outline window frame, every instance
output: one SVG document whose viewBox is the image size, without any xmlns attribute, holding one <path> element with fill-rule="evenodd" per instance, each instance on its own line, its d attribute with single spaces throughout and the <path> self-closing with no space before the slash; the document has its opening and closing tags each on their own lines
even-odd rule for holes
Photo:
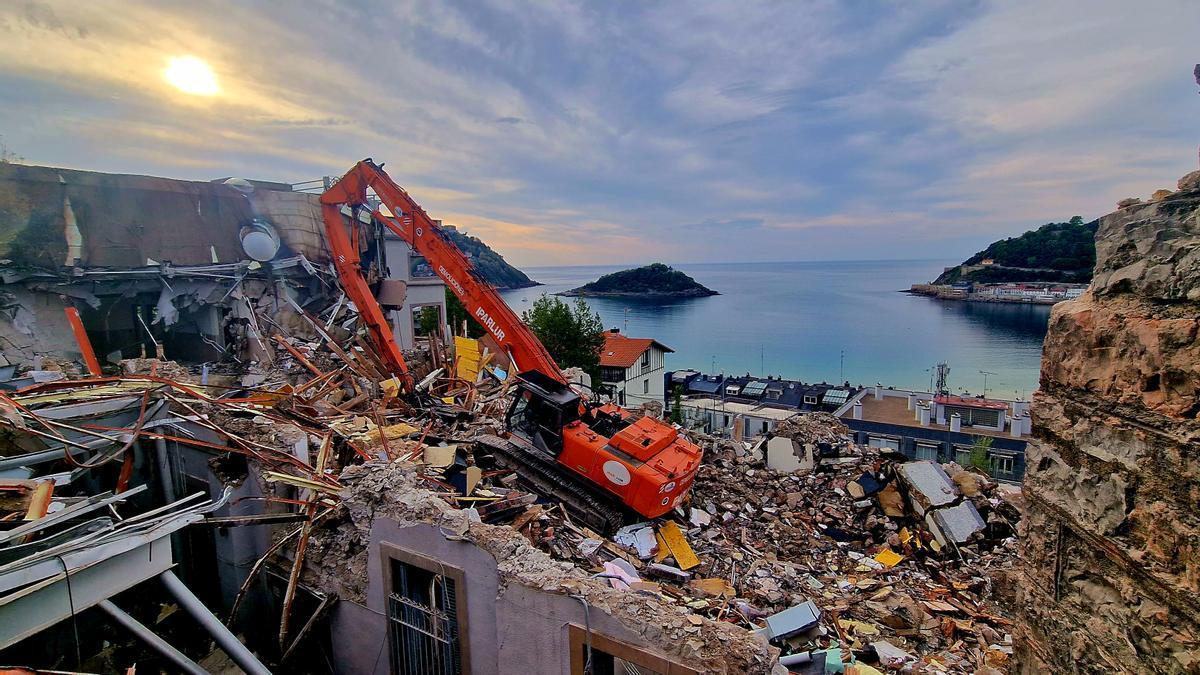
<svg viewBox="0 0 1200 675">
<path fill-rule="evenodd" d="M 569 650 L 571 675 L 584 675 L 585 658 L 585 649 L 589 639 L 593 649 L 598 649 L 606 654 L 643 668 L 649 669 L 664 675 L 700 675 L 700 672 L 639 647 L 614 639 L 574 623 L 567 623 L 567 639 Z"/>
<path fill-rule="evenodd" d="M 914 442 L 914 458 L 919 461 L 926 460 L 940 462 L 940 449 L 939 445 L 935 443 L 919 442 Z M 921 454 L 922 450 L 928 451 L 932 450 L 933 454 L 933 458 L 927 457 L 922 457 Z"/>
<path fill-rule="evenodd" d="M 428 572 L 441 575 L 453 580 L 455 584 L 456 621 L 458 630 L 459 659 L 462 673 L 471 673 L 470 642 L 470 630 L 468 618 L 468 601 L 467 578 L 463 569 L 388 542 L 382 542 L 380 546 L 380 562 L 382 566 L 384 589 L 384 599 L 385 641 L 389 650 L 389 672 L 395 672 L 391 659 L 390 617 L 387 610 L 387 603 L 394 591 L 392 571 L 393 562 L 398 562 L 422 569 Z"/>
<path fill-rule="evenodd" d="M 993 475 L 997 477 L 1012 477 L 1016 475 L 1015 455 L 1004 453 L 989 453 L 989 467 Z M 1007 463 L 1008 467 L 1006 471 L 1001 470 L 997 462 Z"/>
</svg>

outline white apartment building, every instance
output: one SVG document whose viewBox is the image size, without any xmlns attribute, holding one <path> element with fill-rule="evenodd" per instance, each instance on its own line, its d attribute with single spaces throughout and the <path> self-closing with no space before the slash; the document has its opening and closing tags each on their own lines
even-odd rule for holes
<svg viewBox="0 0 1200 675">
<path fill-rule="evenodd" d="M 601 351 L 600 359 L 602 383 L 613 388 L 615 402 L 626 407 L 634 407 L 650 401 L 662 402 L 664 397 L 665 354 L 675 351 L 651 338 L 633 338 L 621 335 L 617 328 L 605 332 L 605 343 Z"/>
</svg>

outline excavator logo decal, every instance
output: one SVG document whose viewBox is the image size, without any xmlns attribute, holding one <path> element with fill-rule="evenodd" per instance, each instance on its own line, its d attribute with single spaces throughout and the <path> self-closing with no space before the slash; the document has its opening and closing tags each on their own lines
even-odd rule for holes
<svg viewBox="0 0 1200 675">
<path fill-rule="evenodd" d="M 459 296 L 460 297 L 466 295 L 466 292 L 458 281 L 445 268 L 445 267 L 439 264 L 438 271 L 439 275 L 444 279 L 448 280 L 451 285 Z"/>
<path fill-rule="evenodd" d="M 486 327 L 496 338 L 499 342 L 503 343 L 506 335 L 505 331 L 488 314 L 482 306 L 475 311 L 475 315 L 482 325 Z M 446 270 L 444 266 L 438 265 L 438 274 L 451 285 L 460 298 L 469 296 L 463 288 L 458 280 Z"/>
<path fill-rule="evenodd" d="M 485 326 L 495 335 L 497 340 L 502 343 L 505 337 L 505 333 L 501 327 L 495 323 L 494 319 L 489 316 L 482 306 L 476 310 L 475 315 L 479 320 L 481 324 Z"/>
</svg>

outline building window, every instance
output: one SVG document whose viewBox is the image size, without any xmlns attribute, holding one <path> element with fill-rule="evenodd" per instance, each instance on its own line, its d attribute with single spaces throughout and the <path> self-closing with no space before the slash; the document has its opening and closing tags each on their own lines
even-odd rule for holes
<svg viewBox="0 0 1200 675">
<path fill-rule="evenodd" d="M 936 445 L 917 443 L 915 447 L 915 458 L 918 460 L 925 460 L 938 461 L 938 450 Z"/>
<path fill-rule="evenodd" d="M 818 404 L 818 398 L 814 395 L 805 395 L 803 399 L 805 404 L 814 405 Z"/>
<path fill-rule="evenodd" d="M 1014 475 L 1014 457 L 1005 455 L 991 455 L 990 460 L 993 474 L 998 477 L 1010 477 Z"/>
<path fill-rule="evenodd" d="M 617 383 L 624 381 L 624 369 L 617 367 L 606 366 L 601 368 L 601 378 L 602 382 Z"/>
<path fill-rule="evenodd" d="M 983 426 L 987 427 L 998 428 L 1000 423 L 999 419 L 1001 411 L 993 409 L 981 409 L 969 407 L 951 406 L 945 406 L 945 414 L 947 421 L 952 413 L 958 413 L 961 418 L 961 422 L 963 426 Z"/>
<path fill-rule="evenodd" d="M 641 358 L 641 366 L 643 371 L 650 368 L 651 359 L 651 355 L 650 350 L 646 350 L 648 351 L 643 352 Z"/>
<path fill-rule="evenodd" d="M 570 662 L 570 675 L 582 675 L 608 673 L 618 675 L 699 675 L 698 671 L 656 655 L 575 624 L 569 624 Z"/>
<path fill-rule="evenodd" d="M 768 432 L 769 428 L 769 422 L 765 420 L 764 420 L 761 425 L 761 432 L 762 434 L 766 434 Z"/>
<path fill-rule="evenodd" d="M 730 423 L 730 420 L 728 415 L 723 415 L 723 425 L 724 427 L 728 427 Z"/>
<path fill-rule="evenodd" d="M 414 337 L 423 338 L 433 336 L 441 338 L 443 329 L 442 309 L 440 305 L 419 305 L 412 307 L 412 328 Z"/>
<path fill-rule="evenodd" d="M 966 467 L 971 465 L 971 458 L 972 448 L 961 446 L 955 446 L 955 462 L 961 466 Z"/>
<path fill-rule="evenodd" d="M 649 379 L 645 379 L 643 382 L 643 394 L 648 394 L 649 392 Z"/>
<path fill-rule="evenodd" d="M 412 552 L 385 545 L 383 550 L 387 583 L 387 609 L 388 639 L 391 656 L 391 672 L 396 675 L 460 675 L 471 671 L 466 646 L 466 615 L 465 576 L 461 570 Z"/>
<path fill-rule="evenodd" d="M 899 451 L 900 442 L 898 438 L 894 438 L 878 436 L 870 436 L 868 440 L 868 446 L 895 451 Z"/>
<path fill-rule="evenodd" d="M 433 278 L 437 276 L 432 266 L 427 261 L 424 256 L 417 254 L 412 254 L 409 259 L 409 277 L 414 279 L 421 278 Z"/>
</svg>

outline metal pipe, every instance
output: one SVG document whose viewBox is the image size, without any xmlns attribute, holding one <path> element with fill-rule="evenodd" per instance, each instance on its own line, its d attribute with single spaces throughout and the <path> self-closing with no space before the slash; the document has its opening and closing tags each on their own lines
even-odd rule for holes
<svg viewBox="0 0 1200 675">
<path fill-rule="evenodd" d="M 77 446 L 58 446 L 47 450 L 21 455 L 11 456 L 0 459 L 0 471 L 26 466 L 31 466 L 57 460 L 62 460 L 64 456 L 64 449 L 74 455 L 89 453 L 112 443 L 104 439 L 99 439 Z"/>
<path fill-rule="evenodd" d="M 235 663 L 249 675 L 271 675 L 271 671 L 265 667 L 251 651 L 234 636 L 183 583 L 171 570 L 166 570 L 159 575 L 167 589 L 179 602 L 213 637 L 217 643 Z"/>
<path fill-rule="evenodd" d="M 135 634 L 155 650 L 174 663 L 183 671 L 192 675 L 207 675 L 207 671 L 178 650 L 143 624 L 105 598 L 98 603 L 98 607 L 105 611 L 120 624 Z"/>
<path fill-rule="evenodd" d="M 165 499 L 167 503 L 172 503 L 176 500 L 173 477 L 169 459 L 167 441 L 163 438 L 159 437 L 155 439 L 155 444 L 157 459 L 157 464 Z"/>
</svg>

